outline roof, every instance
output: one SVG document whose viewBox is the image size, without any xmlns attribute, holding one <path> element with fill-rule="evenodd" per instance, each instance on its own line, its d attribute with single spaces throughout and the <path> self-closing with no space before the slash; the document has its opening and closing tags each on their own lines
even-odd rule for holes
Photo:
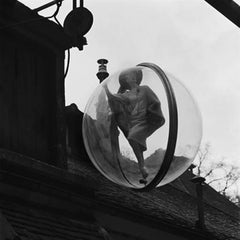
<svg viewBox="0 0 240 240">
<path fill-rule="evenodd" d="M 90 208 L 92 208 L 94 196 L 90 190 L 94 181 L 86 180 L 84 176 L 77 176 L 66 171 L 25 156 L 20 154 L 0 149 L 0 237 L 7 236 L 9 240 L 13 240 L 17 236 L 22 240 L 66 240 L 85 239 L 92 240 L 103 239 L 102 229 L 91 214 Z"/>
<path fill-rule="evenodd" d="M 0 209 L 2 209 L 2 214 L 7 220 L 9 226 L 13 229 L 11 234 L 6 234 L 13 237 L 7 239 L 11 240 L 17 235 L 22 240 L 48 240 L 52 239 L 63 240 L 73 240 L 80 239 L 95 240 L 104 239 L 99 232 L 99 227 L 95 222 L 82 221 L 62 215 L 61 212 L 57 213 L 46 212 L 42 209 L 38 209 L 29 207 L 14 203 L 10 201 L 4 201 L 0 200 Z"/>
<path fill-rule="evenodd" d="M 204 187 L 204 206 L 206 230 L 198 229 L 195 224 L 198 218 L 194 184 L 189 181 L 193 175 L 190 171 L 185 172 L 182 176 L 170 184 L 152 190 L 148 192 L 141 192 L 116 185 L 105 178 L 95 169 L 86 156 L 82 155 L 82 159 L 71 157 L 68 163 L 69 171 L 61 169 L 22 155 L 4 150 L 0 150 L 0 171 L 1 175 L 0 188 L 0 210 L 14 230 L 22 239 L 52 239 L 55 234 L 55 240 L 79 238 L 84 239 L 101 239 L 100 228 L 96 220 L 91 214 L 92 208 L 132 221 L 167 231 L 185 236 L 191 236 L 197 239 L 225 240 L 229 239 L 234 240 L 240 239 L 240 221 L 239 208 L 207 186 Z M 211 199 L 216 195 L 217 199 Z"/>
<path fill-rule="evenodd" d="M 106 209 L 118 209 L 116 211 L 128 213 L 126 216 L 136 215 L 140 217 L 145 223 L 149 221 L 160 222 L 164 225 L 170 226 L 177 231 L 184 231 L 192 234 L 196 234 L 201 237 L 212 239 L 226 240 L 227 239 L 240 239 L 240 209 L 222 196 L 210 187 L 205 184 L 204 191 L 204 206 L 206 230 L 205 232 L 196 228 L 196 221 L 198 220 L 197 205 L 197 200 L 195 196 L 195 185 L 189 181 L 194 175 L 189 171 L 185 172 L 182 176 L 170 184 L 154 189 L 148 192 L 138 192 L 134 190 L 119 186 L 106 179 L 99 173 L 95 170 L 93 166 L 88 165 L 82 161 L 71 165 L 74 167 L 73 171 L 81 175 L 83 171 L 89 174 L 88 177 L 91 178 L 98 179 L 99 184 L 95 191 L 96 198 L 98 202 L 99 206 L 105 206 Z"/>
</svg>

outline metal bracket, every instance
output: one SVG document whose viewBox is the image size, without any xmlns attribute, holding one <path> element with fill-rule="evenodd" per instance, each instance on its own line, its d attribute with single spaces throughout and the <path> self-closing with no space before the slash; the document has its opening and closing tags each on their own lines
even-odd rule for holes
<svg viewBox="0 0 240 240">
<path fill-rule="evenodd" d="M 63 0 L 54 0 L 37 8 L 33 9 L 33 11 L 38 12 L 43 10 L 56 4 L 60 3 L 61 4 Z"/>
</svg>

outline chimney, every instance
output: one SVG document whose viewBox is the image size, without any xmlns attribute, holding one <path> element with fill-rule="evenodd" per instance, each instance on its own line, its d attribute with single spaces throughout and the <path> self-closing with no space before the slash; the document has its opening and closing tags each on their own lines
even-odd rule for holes
<svg viewBox="0 0 240 240">
<path fill-rule="evenodd" d="M 109 76 L 109 72 L 108 74 L 106 65 L 108 62 L 108 60 L 104 59 L 100 59 L 96 62 L 99 64 L 99 70 L 97 74 L 96 74 L 100 82 L 100 83 Z"/>
<path fill-rule="evenodd" d="M 205 182 L 205 178 L 204 178 L 200 176 L 196 176 L 191 179 L 191 182 L 195 183 L 196 187 L 197 200 L 198 216 L 198 220 L 196 222 L 196 227 L 203 230 L 204 228 L 205 230 L 204 214 L 203 197 L 203 183 Z"/>
</svg>

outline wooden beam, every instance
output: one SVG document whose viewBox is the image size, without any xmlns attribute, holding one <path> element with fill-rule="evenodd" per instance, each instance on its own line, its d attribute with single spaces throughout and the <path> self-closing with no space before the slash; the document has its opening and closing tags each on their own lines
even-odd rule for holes
<svg viewBox="0 0 240 240">
<path fill-rule="evenodd" d="M 236 25 L 239 27 L 240 27 L 240 6 L 232 0 L 204 0 L 208 3 L 218 11 L 231 21 Z"/>
</svg>

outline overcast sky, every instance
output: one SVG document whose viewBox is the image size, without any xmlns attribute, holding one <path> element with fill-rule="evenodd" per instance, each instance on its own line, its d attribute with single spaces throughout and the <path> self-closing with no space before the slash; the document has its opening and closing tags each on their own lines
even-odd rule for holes
<svg viewBox="0 0 240 240">
<path fill-rule="evenodd" d="M 209 142 L 212 147 L 212 155 L 217 159 L 224 157 L 240 166 L 240 110 L 239 106 L 240 98 L 240 29 L 209 5 L 203 0 L 92 0 L 85 0 L 83 5 L 92 12 L 94 17 L 94 25 L 86 36 L 88 44 L 83 51 L 71 49 L 70 69 L 66 79 L 66 104 L 76 103 L 80 110 L 84 110 L 85 105 L 93 90 L 99 84 L 95 74 L 99 70 L 96 61 L 100 58 L 105 58 L 109 60 L 108 69 L 109 73 L 113 73 L 127 67 L 131 67 L 143 62 L 153 62 L 182 81 L 193 95 L 198 104 L 202 114 L 203 122 L 203 142 Z M 62 22 L 72 7 L 72 0 L 64 0 L 58 18 Z M 35 8 L 48 1 L 43 1 L 21 0 L 30 7 Z M 39 14 L 50 15 L 54 11 L 54 7 L 45 11 Z"/>
</svg>

